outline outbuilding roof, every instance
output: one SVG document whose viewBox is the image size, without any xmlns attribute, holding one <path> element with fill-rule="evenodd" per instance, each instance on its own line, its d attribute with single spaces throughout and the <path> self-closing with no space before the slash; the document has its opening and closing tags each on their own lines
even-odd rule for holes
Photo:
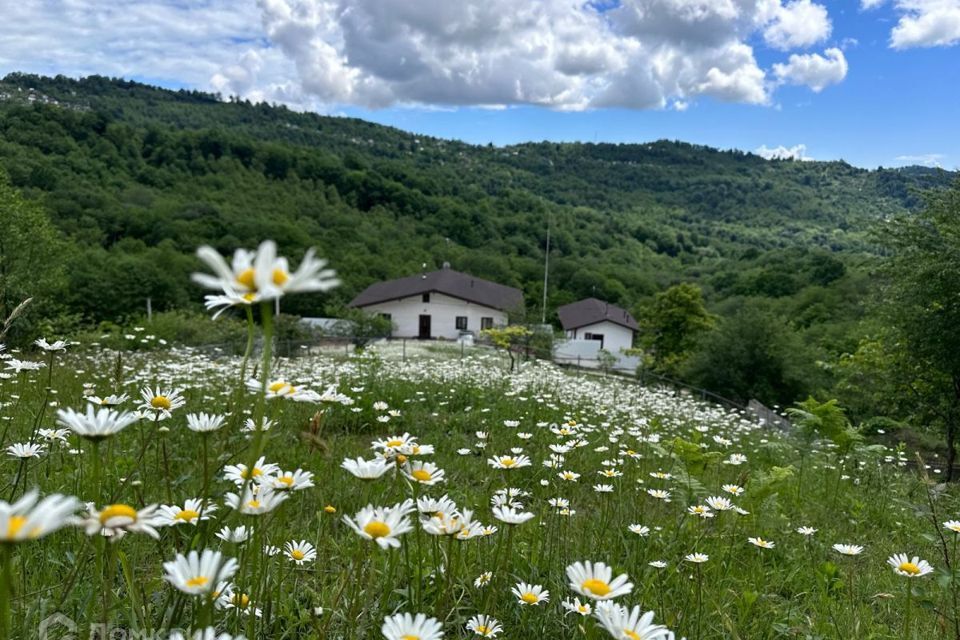
<svg viewBox="0 0 960 640">
<path fill-rule="evenodd" d="M 639 328 L 637 322 L 629 312 L 622 308 L 604 301 L 594 298 L 589 298 L 562 306 L 556 310 L 564 330 L 571 330 L 605 321 L 611 322 L 625 327 L 635 331 Z"/>
<path fill-rule="evenodd" d="M 353 299 L 348 306 L 355 307 L 362 307 L 425 293 L 435 292 L 473 303 L 505 311 L 513 311 L 519 309 L 523 302 L 523 294 L 519 289 L 496 283 L 447 268 L 436 271 L 372 284 Z"/>
</svg>

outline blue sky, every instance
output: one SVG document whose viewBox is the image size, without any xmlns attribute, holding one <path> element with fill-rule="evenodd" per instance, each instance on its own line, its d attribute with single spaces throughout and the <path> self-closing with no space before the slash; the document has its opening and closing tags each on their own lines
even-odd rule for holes
<svg viewBox="0 0 960 640">
<path fill-rule="evenodd" d="M 294 108 L 354 116 L 425 134 L 480 143 L 506 144 L 530 140 L 636 142 L 666 138 L 719 147 L 851 162 L 866 167 L 920 164 L 960 167 L 960 129 L 955 124 L 960 95 L 960 0 L 610 0 L 593 4 L 553 0 L 459 0 L 167 0 L 48 0 L 16 5 L 0 30 L 0 73 L 18 70 L 47 74 L 123 76 L 175 88 L 190 87 L 287 104 Z"/>
<path fill-rule="evenodd" d="M 526 140 L 640 142 L 666 138 L 718 147 L 754 150 L 764 145 L 768 147 L 805 145 L 808 155 L 817 159 L 840 159 L 865 168 L 934 162 L 948 168 L 960 168 L 960 47 L 931 47 L 896 50 L 889 48 L 890 28 L 896 17 L 892 7 L 882 7 L 870 14 L 862 13 L 853 2 L 827 2 L 839 41 L 850 37 L 844 48 L 850 69 L 844 81 L 817 94 L 803 87 L 783 87 L 777 93 L 774 107 L 724 103 L 706 97 L 685 111 L 609 109 L 574 113 L 519 106 L 501 111 L 472 108 L 443 111 L 392 108 L 377 110 L 350 108 L 342 110 L 350 115 L 420 133 L 478 143 L 507 144 Z M 766 52 L 768 61 L 778 57 Z"/>
</svg>

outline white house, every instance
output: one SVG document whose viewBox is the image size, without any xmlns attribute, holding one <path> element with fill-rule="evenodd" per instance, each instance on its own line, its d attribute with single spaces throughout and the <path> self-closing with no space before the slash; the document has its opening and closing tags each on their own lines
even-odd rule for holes
<svg viewBox="0 0 960 640">
<path fill-rule="evenodd" d="M 381 282 L 371 285 L 350 302 L 350 306 L 387 317 L 393 324 L 392 337 L 399 337 L 456 339 L 465 334 L 477 334 L 480 330 L 507 324 L 509 313 L 520 309 L 524 300 L 521 290 L 452 270 L 446 263 L 443 269 L 419 275 Z"/>
<path fill-rule="evenodd" d="M 599 342 L 598 349 L 604 349 L 614 354 L 618 354 L 632 347 L 634 338 L 638 328 L 637 322 L 629 312 L 615 305 L 593 298 L 589 298 L 560 307 L 557 312 L 567 338 L 571 340 L 590 340 Z"/>
</svg>

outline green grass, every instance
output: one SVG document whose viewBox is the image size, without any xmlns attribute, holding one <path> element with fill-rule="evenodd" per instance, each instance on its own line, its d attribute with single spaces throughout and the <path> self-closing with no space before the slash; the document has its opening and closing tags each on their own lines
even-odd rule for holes
<svg viewBox="0 0 960 640">
<path fill-rule="evenodd" d="M 55 357 L 51 391 L 46 391 L 48 369 L 0 380 L 0 432 L 5 432 L 3 446 L 28 440 L 35 424 L 51 427 L 57 407 L 84 408 L 84 383 L 98 394 L 128 392 L 132 410 L 143 386 L 183 387 L 188 402 L 167 421 L 135 423 L 103 444 L 103 499 L 136 506 L 201 497 L 204 465 L 201 437 L 184 426 L 188 412 L 230 413 L 227 426 L 209 436 L 210 496 L 219 503 L 215 521 L 160 529 L 160 541 L 133 532 L 110 546 L 76 528 L 66 528 L 43 539 L 8 546 L 13 572 L 13 638 L 35 638 L 41 620 L 57 611 L 85 626 L 104 617 L 119 629 L 161 630 L 210 620 L 222 630 L 260 638 L 378 638 L 384 616 L 396 612 L 422 612 L 442 620 L 447 638 L 471 638 L 464 625 L 475 613 L 491 614 L 503 623 L 505 638 L 607 638 L 594 620 L 565 613 L 559 602 L 572 595 L 563 568 L 577 560 L 605 561 L 636 586 L 617 602 L 656 611 L 656 621 L 674 630 L 680 638 L 954 638 L 955 584 L 945 564 L 957 560 L 954 534 L 941 543 L 936 524 L 960 515 L 955 489 L 925 483 L 896 460 L 910 454 L 871 446 L 841 459 L 824 443 L 802 452 L 800 441 L 769 431 L 734 413 L 620 379 L 569 375 L 549 365 L 530 363 L 511 376 L 498 356 L 399 358 L 380 358 L 375 348 L 358 357 L 313 356 L 276 362 L 274 376 L 320 392 L 333 383 L 355 402 L 350 406 L 260 400 L 260 394 L 239 390 L 239 359 L 218 359 L 175 350 L 126 353 L 86 350 Z M 416 495 L 446 495 L 498 533 L 463 542 L 413 532 L 402 535 L 400 549 L 384 550 L 357 535 L 340 520 L 368 504 L 389 506 Z M 278 422 L 260 445 L 268 462 L 314 472 L 316 486 L 296 493 L 267 516 L 240 516 L 223 504 L 223 493 L 237 490 L 221 477 L 223 465 L 249 462 L 251 441 L 239 430 L 244 418 L 262 411 Z M 188 549 L 219 549 L 242 565 L 234 581 L 264 615 L 254 620 L 233 610 L 208 610 L 164 581 L 161 564 Z M 29 486 L 94 501 L 92 447 L 72 435 L 68 446 L 49 446 L 46 455 L 24 466 L 8 455 L 0 462 L 5 483 L 0 500 L 16 498 Z M 339 467 L 343 458 L 372 457 L 371 440 L 406 431 L 437 450 L 429 459 L 447 472 L 444 484 L 417 490 L 400 473 L 362 482 Z M 491 516 L 490 496 L 508 485 L 530 493 L 521 502 L 537 517 L 512 529 Z M 731 499 L 750 514 L 724 512 L 705 520 L 686 512 L 728 483 L 743 486 L 745 494 Z M 937 573 L 910 581 L 895 574 L 885 561 L 895 551 L 919 556 L 935 565 Z M 267 558 L 258 544 L 282 545 L 303 538 L 317 547 L 317 560 L 298 567 L 283 554 Z M 509 590 L 520 580 L 548 588 L 550 603 L 521 608 Z M 486 459 L 519 446 L 534 464 L 512 471 L 493 470 Z M 221 526 L 252 525 L 258 534 L 244 545 L 223 543 L 213 535 Z M 569 451 L 558 469 L 544 467 L 552 446 L 578 437 L 588 444 Z M 830 548 L 841 541 L 866 547 L 859 558 L 843 557 Z M 915 588 L 911 628 L 904 630 L 907 582 Z M 378 422 L 377 400 L 402 413 L 386 422 Z M 547 500 L 565 497 L 575 514 L 560 515 Z M 774 549 L 758 549 L 746 541 L 752 535 L 776 542 Z M 695 551 L 711 556 L 699 569 L 683 557 Z M 570 436 L 555 436 L 550 426 L 577 423 Z M 653 487 L 671 491 L 670 503 L 646 494 Z M 560 468 L 581 473 L 577 483 L 558 479 Z M 492 570 L 492 584 L 477 589 L 473 579 Z M 723 463 L 732 452 L 748 456 L 740 467 Z M 627 531 L 632 523 L 651 528 L 646 538 Z M 801 525 L 819 529 L 809 539 L 793 531 Z M 605 480 L 598 471 L 615 467 L 623 475 Z M 485 450 L 476 447 L 480 430 L 489 433 Z M 597 483 L 613 484 L 613 493 L 594 492 Z M 647 564 L 656 559 L 668 563 L 662 570 Z M 650 476 L 658 470 L 672 475 L 668 480 Z M 39 354 L 17 354 L 23 359 L 46 359 Z"/>
</svg>

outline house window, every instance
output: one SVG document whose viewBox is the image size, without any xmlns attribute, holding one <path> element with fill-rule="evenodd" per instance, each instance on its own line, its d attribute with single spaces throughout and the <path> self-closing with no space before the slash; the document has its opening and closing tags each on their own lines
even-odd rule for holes
<svg viewBox="0 0 960 640">
<path fill-rule="evenodd" d="M 389 321 L 392 321 L 392 315 L 389 313 L 382 312 L 378 314 L 379 317 Z"/>
<path fill-rule="evenodd" d="M 462 331 L 467 331 L 468 327 L 468 318 L 465 316 L 457 316 L 455 322 L 457 330 Z"/>
<path fill-rule="evenodd" d="M 604 334 L 597 334 L 588 332 L 584 334 L 584 339 L 588 340 L 592 340 L 603 341 L 604 339 Z"/>
<path fill-rule="evenodd" d="M 425 303 L 429 303 L 430 301 L 430 293 L 428 292 L 422 294 L 422 302 Z"/>
<path fill-rule="evenodd" d="M 493 327 L 493 317 L 481 317 L 481 330 L 490 329 Z"/>
</svg>

